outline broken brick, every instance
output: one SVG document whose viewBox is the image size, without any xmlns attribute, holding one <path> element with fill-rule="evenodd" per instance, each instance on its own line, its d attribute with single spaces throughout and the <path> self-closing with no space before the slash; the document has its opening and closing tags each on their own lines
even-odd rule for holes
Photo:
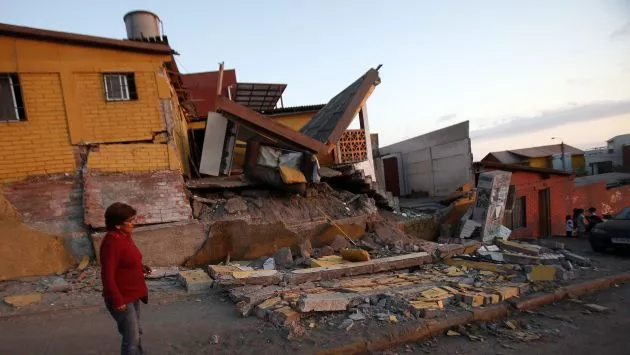
<svg viewBox="0 0 630 355">
<path fill-rule="evenodd" d="M 320 312 L 337 311 L 346 310 L 351 300 L 350 295 L 342 293 L 327 293 L 323 294 L 307 294 L 300 297 L 297 303 L 297 307 L 300 312 L 313 312 L 311 311 Z"/>
</svg>

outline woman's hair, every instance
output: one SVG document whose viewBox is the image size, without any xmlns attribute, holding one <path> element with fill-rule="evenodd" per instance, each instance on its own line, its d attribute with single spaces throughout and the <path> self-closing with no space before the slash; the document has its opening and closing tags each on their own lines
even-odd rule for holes
<svg viewBox="0 0 630 355">
<path fill-rule="evenodd" d="M 124 203 L 119 202 L 115 202 L 109 206 L 106 210 L 105 215 L 105 221 L 106 227 L 108 231 L 115 231 L 117 226 L 121 225 L 127 220 L 132 217 L 136 216 L 137 212 L 134 208 Z"/>
</svg>

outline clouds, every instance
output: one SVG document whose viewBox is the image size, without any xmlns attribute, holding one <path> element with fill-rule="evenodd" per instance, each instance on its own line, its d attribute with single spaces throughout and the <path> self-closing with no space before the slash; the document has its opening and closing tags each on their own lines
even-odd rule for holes
<svg viewBox="0 0 630 355">
<path fill-rule="evenodd" d="M 455 120 L 457 116 L 457 115 L 453 113 L 438 117 L 435 122 L 438 123 L 443 123 Z"/>
<path fill-rule="evenodd" d="M 570 107 L 548 111 L 543 111 L 539 115 L 527 117 L 513 117 L 505 118 L 497 124 L 487 128 L 478 129 L 471 132 L 471 138 L 476 139 L 484 139 L 503 138 L 507 136 L 514 136 L 526 133 L 531 133 L 557 127 L 569 123 L 581 122 L 620 115 L 630 113 L 630 99 L 621 101 L 603 101 L 580 105 L 575 105 Z"/>
<path fill-rule="evenodd" d="M 630 23 L 625 24 L 625 25 L 611 33 L 610 38 L 614 40 L 617 39 L 621 39 L 626 37 L 630 37 Z"/>
</svg>

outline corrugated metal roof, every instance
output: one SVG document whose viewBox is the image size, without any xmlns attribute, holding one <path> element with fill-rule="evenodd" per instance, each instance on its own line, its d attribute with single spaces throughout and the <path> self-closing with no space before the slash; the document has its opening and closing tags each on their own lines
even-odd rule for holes
<svg viewBox="0 0 630 355">
<path fill-rule="evenodd" d="M 546 157 L 551 156 L 555 154 L 561 154 L 563 149 L 561 144 L 557 144 L 551 145 L 542 146 L 520 149 L 515 149 L 507 150 L 507 152 L 530 158 Z M 566 144 L 564 144 L 564 152 L 569 153 L 573 155 L 583 155 L 584 151 Z"/>
<path fill-rule="evenodd" d="M 209 72 L 191 73 L 181 75 L 184 87 L 190 91 L 190 101 L 194 106 L 199 117 L 206 118 L 209 112 L 214 111 L 216 107 L 217 88 L 219 71 L 213 71 Z M 223 74 L 222 89 L 222 94 L 227 97 L 228 95 L 228 87 L 235 85 L 237 82 L 235 69 L 226 69 Z"/>
<path fill-rule="evenodd" d="M 374 87 L 380 83 L 380 78 L 376 69 L 370 69 L 363 75 L 349 86 L 334 97 L 321 109 L 317 113 L 300 131 L 302 133 L 325 144 L 335 144 L 350 124 L 352 120 L 372 91 Z"/>
<path fill-rule="evenodd" d="M 278 108 L 271 110 L 267 110 L 260 112 L 269 116 L 294 113 L 318 111 L 323 108 L 326 104 L 317 104 L 315 105 L 309 105 L 297 106 Z"/>
<path fill-rule="evenodd" d="M 87 46 L 116 49 L 139 52 L 166 54 L 173 54 L 174 52 L 167 43 L 154 43 L 139 41 L 115 39 L 64 32 L 54 31 L 28 27 L 0 23 L 0 35 L 22 38 L 42 40 L 46 41 Z"/>
<path fill-rule="evenodd" d="M 275 108 L 283 93 L 287 86 L 286 84 L 256 83 L 237 83 L 236 85 L 229 88 L 231 100 L 259 112 L 265 110 L 271 110 Z"/>
</svg>

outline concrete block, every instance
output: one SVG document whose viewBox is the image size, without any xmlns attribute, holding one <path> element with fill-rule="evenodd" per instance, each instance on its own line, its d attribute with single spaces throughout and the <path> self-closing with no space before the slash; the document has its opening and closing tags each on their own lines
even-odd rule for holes
<svg viewBox="0 0 630 355">
<path fill-rule="evenodd" d="M 565 250 L 561 252 L 565 257 L 567 259 L 575 264 L 579 265 L 580 266 L 589 267 L 593 264 L 589 258 L 581 256 L 577 254 L 569 252 Z"/>
<path fill-rule="evenodd" d="M 149 266 L 176 266 L 183 265 L 199 248 L 203 243 L 207 235 L 202 224 L 196 221 L 187 221 L 135 228 L 133 234 L 133 239 L 142 254 L 144 263 Z M 99 257 L 101 244 L 106 233 L 97 233 L 92 235 L 92 240 L 97 258 Z"/>
<path fill-rule="evenodd" d="M 525 244 L 512 241 L 497 239 L 496 244 L 503 249 L 525 254 L 530 255 L 537 256 L 541 254 L 543 248 L 537 245 L 529 244 Z"/>
<path fill-rule="evenodd" d="M 504 252 L 503 257 L 505 262 L 510 263 L 522 265 L 533 265 L 540 264 L 541 260 L 539 257 L 535 256 L 520 254 L 513 253 L 509 252 Z"/>
<path fill-rule="evenodd" d="M 179 281 L 184 285 L 188 293 L 199 293 L 204 292 L 210 290 L 213 282 L 209 275 L 204 271 L 200 269 L 193 270 L 180 271 L 178 277 Z"/>
<path fill-rule="evenodd" d="M 232 279 L 232 272 L 241 271 L 238 267 L 231 265 L 208 265 L 208 272 L 211 277 L 216 280 L 221 279 Z"/>
<path fill-rule="evenodd" d="M 252 293 L 259 290 L 263 288 L 263 286 L 261 285 L 245 285 L 247 286 L 243 286 L 230 289 L 228 293 L 229 293 L 230 299 L 232 299 L 232 301 L 237 302 L 241 301 L 247 294 Z"/>
<path fill-rule="evenodd" d="M 272 297 L 265 300 L 259 304 L 254 307 L 253 313 L 259 318 L 267 320 L 270 314 L 274 309 L 288 305 L 279 297 Z"/>
<path fill-rule="evenodd" d="M 326 293 L 324 294 L 308 294 L 300 297 L 297 303 L 297 309 L 301 312 L 320 312 L 339 311 L 346 310 L 351 300 L 350 294 L 340 293 Z"/>
<path fill-rule="evenodd" d="M 252 290 L 249 292 L 245 293 L 238 298 L 237 307 L 239 311 L 242 316 L 248 316 L 253 309 L 258 305 L 267 300 L 276 296 L 281 288 L 277 286 L 269 286 L 256 290 Z"/>
<path fill-rule="evenodd" d="M 289 268 L 293 267 L 293 258 L 291 250 L 289 247 L 284 247 L 279 249 L 275 252 L 273 258 L 274 256 L 275 265 L 279 266 L 283 268 Z"/>
<path fill-rule="evenodd" d="M 282 281 L 282 274 L 276 270 L 255 270 L 251 271 L 234 271 L 231 278 L 222 278 L 217 280 L 218 284 L 223 286 L 232 285 L 276 285 Z"/>
<path fill-rule="evenodd" d="M 554 281 L 556 278 L 557 269 L 555 265 L 536 265 L 531 267 L 528 271 L 527 278 L 528 276 L 529 281 Z"/>
</svg>

